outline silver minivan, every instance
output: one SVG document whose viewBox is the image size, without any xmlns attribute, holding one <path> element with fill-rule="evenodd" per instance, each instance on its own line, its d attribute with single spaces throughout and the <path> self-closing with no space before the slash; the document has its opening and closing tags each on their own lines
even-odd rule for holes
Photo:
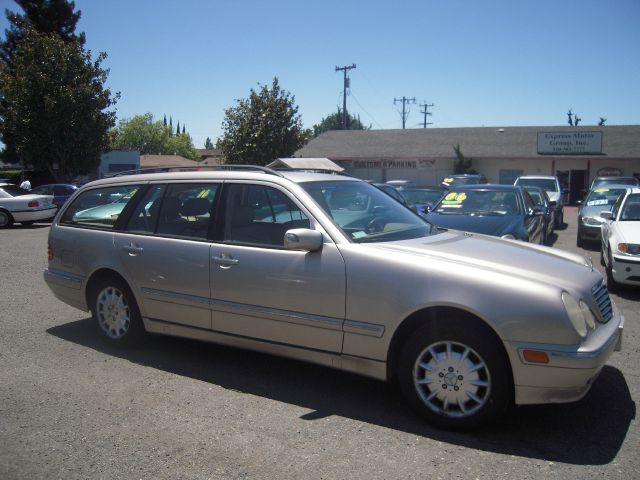
<svg viewBox="0 0 640 480">
<path fill-rule="evenodd" d="M 344 175 L 226 166 L 218 171 L 178 172 L 124 175 L 87 184 L 66 203 L 51 226 L 48 249 L 49 264 L 43 276 L 57 298 L 84 311 L 90 310 L 101 337 L 114 345 L 133 345 L 147 332 L 186 337 L 260 351 L 324 365 L 384 380 L 396 378 L 409 404 L 432 423 L 449 428 L 471 428 L 490 422 L 506 412 L 511 405 L 575 401 L 585 395 L 612 352 L 621 346 L 623 319 L 610 298 L 601 274 L 583 257 L 547 247 L 435 227 L 369 183 Z"/>
</svg>

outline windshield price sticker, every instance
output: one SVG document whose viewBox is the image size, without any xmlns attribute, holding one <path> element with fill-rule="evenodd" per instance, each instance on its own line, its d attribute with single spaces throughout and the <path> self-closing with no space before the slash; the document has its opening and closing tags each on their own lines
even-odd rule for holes
<svg viewBox="0 0 640 480">
<path fill-rule="evenodd" d="M 604 205 L 608 205 L 608 200 L 606 199 L 597 199 L 599 200 L 595 200 L 587 202 L 587 206 L 593 206 Z"/>
<path fill-rule="evenodd" d="M 460 193 L 452 192 L 447 194 L 442 202 L 442 207 L 452 207 L 459 208 L 463 202 L 467 197 L 465 193 Z"/>
<path fill-rule="evenodd" d="M 602 193 L 609 192 L 609 189 L 607 188 L 598 188 L 594 189 L 594 192 L 598 193 Z"/>
</svg>

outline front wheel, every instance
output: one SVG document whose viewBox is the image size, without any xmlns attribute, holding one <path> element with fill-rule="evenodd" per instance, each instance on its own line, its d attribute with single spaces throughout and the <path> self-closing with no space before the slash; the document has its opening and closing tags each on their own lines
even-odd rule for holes
<svg viewBox="0 0 640 480">
<path fill-rule="evenodd" d="M 108 277 L 101 280 L 93 286 L 92 291 L 93 304 L 91 310 L 102 338 L 108 343 L 121 346 L 128 346 L 137 343 L 144 334 L 144 328 L 136 301 L 131 291 L 124 281 L 116 277 Z"/>
<path fill-rule="evenodd" d="M 608 265 L 605 265 L 605 269 L 607 280 L 607 287 L 608 291 L 613 293 L 618 291 L 620 287 L 620 283 L 619 283 L 614 279 L 612 270 L 613 266 L 612 258 L 610 251 L 607 258 L 608 260 Z"/>
<path fill-rule="evenodd" d="M 402 391 L 411 406 L 430 422 L 441 427 L 453 429 L 470 429 L 492 422 L 504 414 L 513 403 L 513 387 L 512 376 L 506 356 L 498 340 L 486 330 L 468 322 L 453 322 L 439 323 L 422 328 L 412 336 L 403 349 L 399 365 L 398 377 Z"/>
</svg>

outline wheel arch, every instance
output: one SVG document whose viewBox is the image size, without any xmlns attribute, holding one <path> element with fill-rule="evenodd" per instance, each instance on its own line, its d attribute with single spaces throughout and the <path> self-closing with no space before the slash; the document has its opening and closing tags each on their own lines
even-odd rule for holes
<svg viewBox="0 0 640 480">
<path fill-rule="evenodd" d="M 92 299 L 93 290 L 100 281 L 109 278 L 116 278 L 124 283 L 129 289 L 138 305 L 141 305 L 131 285 L 126 278 L 116 271 L 110 268 L 103 267 L 94 271 L 89 277 L 86 283 L 85 292 L 85 300 L 90 311 L 93 304 L 93 297 Z"/>
<path fill-rule="evenodd" d="M 426 326 L 437 330 L 438 324 L 446 318 L 446 322 L 459 324 L 460 328 L 467 328 L 471 326 L 481 329 L 492 337 L 511 373 L 511 381 L 513 386 L 513 368 L 508 354 L 500 337 L 495 329 L 487 322 L 476 314 L 454 306 L 432 306 L 417 311 L 408 316 L 395 331 L 391 340 L 387 356 L 387 378 L 391 379 L 395 377 L 400 356 L 404 345 L 414 332 Z"/>
</svg>

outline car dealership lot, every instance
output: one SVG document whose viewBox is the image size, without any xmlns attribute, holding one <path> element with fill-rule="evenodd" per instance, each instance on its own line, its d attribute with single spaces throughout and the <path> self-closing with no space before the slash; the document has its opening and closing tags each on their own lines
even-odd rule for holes
<svg viewBox="0 0 640 480">
<path fill-rule="evenodd" d="M 42 272 L 46 265 L 47 226 L 37 224 L 30 228 L 14 227 L 0 232 L 0 271 L 3 278 L 0 299 L 0 361 L 0 478 L 370 478 L 493 478 L 498 477 L 593 478 L 632 478 L 637 474 L 640 433 L 636 419 L 636 403 L 640 397 L 640 341 L 639 289 L 626 289 L 612 297 L 626 317 L 623 351 L 614 354 L 589 394 L 579 403 L 519 408 L 508 420 L 492 428 L 465 434 L 434 429 L 408 410 L 395 388 L 379 382 L 333 370 L 240 350 L 173 338 L 153 337 L 137 350 L 117 350 L 100 343 L 88 315 L 58 302 L 43 283 Z M 595 268 L 600 268 L 598 247 L 576 248 L 576 209 L 567 208 L 564 215 L 569 228 L 557 232 L 553 247 L 590 254 Z"/>
</svg>

